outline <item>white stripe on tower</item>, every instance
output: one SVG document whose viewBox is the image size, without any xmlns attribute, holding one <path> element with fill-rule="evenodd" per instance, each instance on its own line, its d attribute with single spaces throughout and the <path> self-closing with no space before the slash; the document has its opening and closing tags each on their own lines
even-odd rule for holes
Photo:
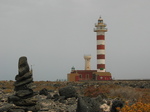
<svg viewBox="0 0 150 112">
<path fill-rule="evenodd" d="M 103 23 L 103 19 L 101 19 L 101 16 L 98 20 L 98 22 L 99 23 L 95 24 L 96 29 L 95 27 L 94 31 L 97 32 L 97 72 L 105 72 L 105 32 L 107 32 L 106 25 L 107 24 Z"/>
</svg>

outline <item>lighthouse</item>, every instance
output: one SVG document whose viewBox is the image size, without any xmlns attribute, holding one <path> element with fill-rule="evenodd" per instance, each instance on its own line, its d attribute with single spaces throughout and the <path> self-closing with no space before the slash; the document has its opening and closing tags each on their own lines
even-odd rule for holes
<svg viewBox="0 0 150 112">
<path fill-rule="evenodd" d="M 106 72 L 105 63 L 105 32 L 107 32 L 107 28 L 106 27 L 105 29 L 106 25 L 107 24 L 103 23 L 103 19 L 101 17 L 98 19 L 98 23 L 95 24 L 96 29 L 95 27 L 94 30 L 94 32 L 97 32 L 97 38 L 96 36 L 97 40 L 97 72 Z"/>
<path fill-rule="evenodd" d="M 95 24 L 94 32 L 97 32 L 96 38 L 97 42 L 96 46 L 97 54 L 96 53 L 97 57 L 97 69 L 95 70 L 91 70 L 90 62 L 91 58 L 91 56 L 89 55 L 84 55 L 85 63 L 85 69 L 83 70 L 75 70 L 75 68 L 73 68 L 71 69 L 71 73 L 67 74 L 67 77 L 68 81 L 95 81 L 112 80 L 112 77 L 110 72 L 106 71 L 105 64 L 105 32 L 107 32 L 106 24 L 104 23 L 102 18 L 101 17 L 97 20 L 99 21 Z"/>
</svg>

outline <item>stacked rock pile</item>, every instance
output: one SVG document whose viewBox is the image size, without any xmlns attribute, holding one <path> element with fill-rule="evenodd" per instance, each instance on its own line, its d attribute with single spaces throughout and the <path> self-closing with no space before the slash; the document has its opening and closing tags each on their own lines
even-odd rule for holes
<svg viewBox="0 0 150 112">
<path fill-rule="evenodd" d="M 14 83 L 15 89 L 14 87 L 15 93 L 16 94 L 8 98 L 8 101 L 11 102 L 17 106 L 20 106 L 20 107 L 16 107 L 20 109 L 21 108 L 21 105 L 23 109 L 27 111 L 34 111 L 36 112 L 39 108 L 36 103 L 38 101 L 33 97 L 34 95 L 34 93 L 32 89 L 33 86 L 32 85 L 33 83 L 32 70 L 30 72 L 29 66 L 27 62 L 27 58 L 25 57 L 20 57 L 18 64 L 18 76 L 17 74 L 15 78 L 16 82 Z"/>
</svg>

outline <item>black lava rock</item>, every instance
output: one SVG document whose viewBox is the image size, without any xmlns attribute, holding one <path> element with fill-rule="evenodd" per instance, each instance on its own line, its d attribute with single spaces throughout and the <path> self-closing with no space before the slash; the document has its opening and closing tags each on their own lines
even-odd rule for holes
<svg viewBox="0 0 150 112">
<path fill-rule="evenodd" d="M 40 90 L 39 94 L 42 95 L 48 96 L 46 95 L 48 95 L 48 91 L 45 87 L 44 89 Z"/>
<path fill-rule="evenodd" d="M 71 86 L 69 86 L 59 89 L 59 92 L 60 96 L 65 96 L 66 99 L 69 98 L 78 96 L 77 95 L 77 93 L 75 88 Z"/>
<path fill-rule="evenodd" d="M 100 112 L 99 103 L 100 102 L 95 101 L 97 100 L 89 97 L 79 97 L 77 105 L 77 112 Z"/>
<path fill-rule="evenodd" d="M 111 112 L 118 112 L 116 108 L 118 107 L 122 108 L 123 106 L 123 101 L 117 100 L 116 100 L 112 102 L 112 105 Z"/>
<path fill-rule="evenodd" d="M 25 110 L 21 109 L 11 109 L 7 112 L 25 112 Z"/>
</svg>

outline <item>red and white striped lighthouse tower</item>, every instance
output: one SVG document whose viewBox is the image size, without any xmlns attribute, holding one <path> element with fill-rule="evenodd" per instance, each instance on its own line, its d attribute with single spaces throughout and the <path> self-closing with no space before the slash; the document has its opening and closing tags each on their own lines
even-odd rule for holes
<svg viewBox="0 0 150 112">
<path fill-rule="evenodd" d="M 98 23 L 95 24 L 96 29 L 95 27 L 94 30 L 94 32 L 97 32 L 97 72 L 106 72 L 105 67 L 105 32 L 107 32 L 106 25 L 107 24 L 103 23 L 103 19 L 101 17 L 98 19 Z"/>
</svg>

